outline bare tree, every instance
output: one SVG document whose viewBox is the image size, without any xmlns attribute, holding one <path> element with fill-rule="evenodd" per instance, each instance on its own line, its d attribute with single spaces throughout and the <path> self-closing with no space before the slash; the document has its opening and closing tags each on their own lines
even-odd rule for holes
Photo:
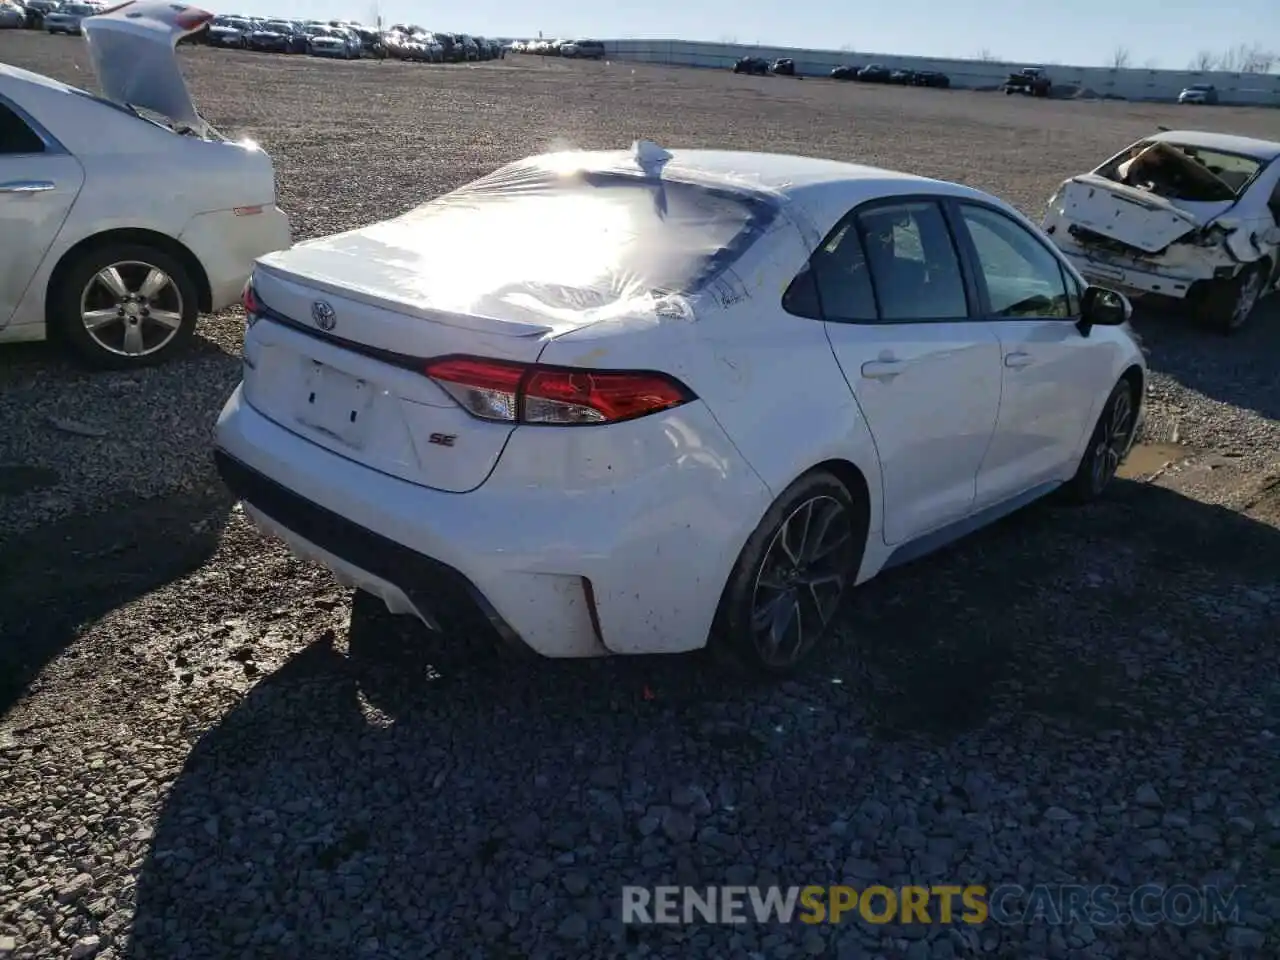
<svg viewBox="0 0 1280 960">
<path fill-rule="evenodd" d="M 1245 45 L 1241 44 L 1230 48 L 1218 56 L 1217 69 L 1225 72 L 1234 73 L 1241 72 L 1242 65 L 1247 53 Z"/>
<path fill-rule="evenodd" d="M 1242 50 L 1241 61 L 1239 69 L 1242 73 L 1259 74 L 1265 74 L 1270 73 L 1275 65 L 1277 58 L 1276 54 L 1256 44 L 1253 46 Z"/>
<path fill-rule="evenodd" d="M 988 48 L 983 48 L 978 52 L 977 57 L 978 60 L 984 62 L 989 62 L 998 61 L 1000 58 L 996 55 Z"/>
<path fill-rule="evenodd" d="M 1212 72 L 1216 67 L 1218 62 L 1218 58 L 1216 54 L 1209 50 L 1200 50 L 1189 64 L 1189 69 L 1195 72 Z"/>
<path fill-rule="evenodd" d="M 1143 69 L 1150 70 L 1155 70 L 1159 69 L 1159 62 L 1158 58 L 1151 57 L 1144 61 L 1143 65 Z"/>
<path fill-rule="evenodd" d="M 1129 67 L 1132 59 L 1130 50 L 1126 47 L 1122 45 L 1115 48 L 1112 54 L 1108 65 L 1115 69 L 1125 69 Z"/>
</svg>

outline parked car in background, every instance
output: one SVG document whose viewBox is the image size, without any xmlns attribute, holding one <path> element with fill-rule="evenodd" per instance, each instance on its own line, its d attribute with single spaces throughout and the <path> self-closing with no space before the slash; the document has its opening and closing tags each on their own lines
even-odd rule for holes
<svg viewBox="0 0 1280 960">
<path fill-rule="evenodd" d="M 234 17 L 218 16 L 210 24 L 208 30 L 208 43 L 212 46 L 244 49 L 248 44 L 247 37 L 252 28 L 247 20 Z"/>
<path fill-rule="evenodd" d="M 779 76 L 796 76 L 796 67 L 794 59 L 790 58 L 779 58 L 774 61 L 770 68 L 772 73 Z"/>
<path fill-rule="evenodd" d="M 4 2 L 0 4 L 0 29 L 21 29 L 26 28 L 28 20 L 28 13 L 25 7 L 16 3 Z"/>
<path fill-rule="evenodd" d="M 1035 225 L 1005 202 L 970 187 L 834 161 L 737 152 L 667 150 L 643 141 L 630 150 L 560 153 L 518 161 L 400 217 L 261 257 L 247 289 L 244 377 L 217 420 L 215 463 L 257 525 L 397 612 L 469 639 L 481 633 L 555 657 L 681 652 L 710 645 L 770 675 L 792 671 L 826 640 L 841 603 L 855 586 L 1060 489 L 1082 502 L 1104 496 L 1140 425 L 1147 374 L 1123 295 L 1088 285 Z M 561 224 L 556 245 L 545 244 L 545 224 Z"/>
<path fill-rule="evenodd" d="M 1232 334 L 1246 324 L 1259 300 L 1280 288 L 1280 142 L 1199 131 L 1162 131 L 1130 145 L 1088 173 L 1065 180 L 1049 200 L 1043 228 L 1084 275 L 1133 293 L 1161 295 L 1189 301 L 1203 321 L 1223 334 Z"/>
<path fill-rule="evenodd" d="M 289 223 L 277 205 L 272 160 L 255 144 L 228 142 L 201 117 L 188 94 L 175 54 L 176 41 L 211 20 L 212 15 L 188 6 L 142 0 L 84 20 L 83 27 L 101 98 L 34 73 L 0 63 L 0 123 L 7 149 L 0 157 L 0 313 L 0 341 L 57 340 L 88 365 L 110 368 L 136 367 L 164 361 L 193 335 L 199 312 L 219 310 L 236 302 L 256 256 L 290 245 Z"/>
<path fill-rule="evenodd" d="M 264 23 L 249 32 L 247 39 L 249 48 L 260 52 L 293 53 L 305 52 L 307 48 L 307 39 L 298 26 L 289 21 L 273 20 Z"/>
<path fill-rule="evenodd" d="M 307 52 L 313 56 L 346 59 L 355 59 L 359 57 L 359 52 L 350 34 L 333 27 L 325 25 L 303 27 L 307 45 Z"/>
<path fill-rule="evenodd" d="M 1196 83 L 1188 86 L 1181 91 L 1178 97 L 1179 104 L 1193 104 L 1214 105 L 1219 102 L 1219 95 L 1215 85 L 1208 83 Z"/>
<path fill-rule="evenodd" d="M 835 80 L 848 81 L 856 80 L 861 68 L 853 65 L 844 65 L 833 68 L 830 74 L 831 78 Z"/>
<path fill-rule="evenodd" d="M 733 73 L 738 74 L 765 76 L 769 75 L 769 62 L 763 58 L 751 56 L 745 56 L 736 61 L 733 68 Z"/>
<path fill-rule="evenodd" d="M 888 82 L 895 85 L 915 85 L 917 76 L 916 72 L 912 70 L 901 69 L 891 70 Z"/>
<path fill-rule="evenodd" d="M 1008 95 L 1019 93 L 1036 97 L 1048 97 L 1052 91 L 1052 81 L 1044 67 L 1033 67 L 1025 67 L 1009 75 L 1003 86 L 1004 92 Z"/>
<path fill-rule="evenodd" d="M 561 49 L 561 55 L 565 57 L 583 59 L 603 60 L 606 54 L 604 44 L 599 40 L 582 39 L 566 43 Z"/>
<path fill-rule="evenodd" d="M 43 19 L 46 14 L 58 8 L 63 0 L 25 0 L 24 5 L 28 15 L 27 28 L 32 29 L 43 29 Z"/>
<path fill-rule="evenodd" d="M 913 81 L 914 85 L 945 89 L 950 87 L 950 79 L 948 75 L 944 73 L 936 71 L 915 71 Z"/>
<path fill-rule="evenodd" d="M 43 18 L 44 29 L 51 34 L 80 35 L 83 20 L 100 12 L 98 8 L 82 3 L 65 3 L 45 14 Z"/>
<path fill-rule="evenodd" d="M 862 82 L 887 83 L 891 82 L 892 72 L 889 68 L 879 64 L 870 64 L 858 70 L 857 79 Z"/>
</svg>

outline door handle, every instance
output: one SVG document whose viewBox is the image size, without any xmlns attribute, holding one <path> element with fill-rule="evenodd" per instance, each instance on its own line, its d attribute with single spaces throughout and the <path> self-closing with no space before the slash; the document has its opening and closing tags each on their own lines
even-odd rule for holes
<svg viewBox="0 0 1280 960">
<path fill-rule="evenodd" d="M 894 360 L 880 360 L 865 362 L 861 367 L 862 377 L 879 380 L 890 380 L 903 372 L 905 365 L 904 361 Z"/>
<path fill-rule="evenodd" d="M 1005 355 L 1004 362 L 1005 366 L 1011 368 L 1023 368 L 1035 363 L 1034 359 L 1030 354 L 1020 351 L 1016 351 Z"/>
<path fill-rule="evenodd" d="M 19 194 L 27 194 L 51 191 L 55 188 L 55 183 L 48 181 L 21 181 L 0 182 L 0 193 Z"/>
</svg>

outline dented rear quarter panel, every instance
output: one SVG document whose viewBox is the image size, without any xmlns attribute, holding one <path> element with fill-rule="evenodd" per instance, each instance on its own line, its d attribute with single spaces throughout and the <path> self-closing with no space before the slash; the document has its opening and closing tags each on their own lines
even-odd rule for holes
<svg viewBox="0 0 1280 960">
<path fill-rule="evenodd" d="M 820 238 L 813 224 L 791 206 L 736 264 L 689 301 L 688 319 L 665 319 L 656 326 L 607 321 L 567 333 L 551 341 L 540 356 L 540 362 L 622 369 L 657 369 L 678 377 L 699 396 L 774 498 L 795 479 L 819 463 L 835 459 L 852 462 L 866 478 L 871 508 L 870 532 L 878 533 L 882 521 L 880 468 L 867 425 L 837 363 L 822 323 L 789 315 L 781 307 L 782 295 Z"/>
</svg>

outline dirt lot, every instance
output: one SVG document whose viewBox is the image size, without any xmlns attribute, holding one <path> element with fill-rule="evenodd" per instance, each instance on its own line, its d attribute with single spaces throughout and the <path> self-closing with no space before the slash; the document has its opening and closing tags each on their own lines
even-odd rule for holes
<svg viewBox="0 0 1280 960">
<path fill-rule="evenodd" d="M 82 376 L 41 346 L 5 349 L 0 368 L 0 947 L 22 957 L 727 957 L 1086 958 L 1274 956 L 1280 947 L 1280 420 L 1280 309 L 1269 304 L 1237 340 L 1216 339 L 1175 316 L 1139 316 L 1155 372 L 1148 435 L 1111 502 L 1081 511 L 1037 506 L 952 550 L 869 584 L 851 607 L 840 646 L 802 679 L 769 689 L 724 680 L 698 658 L 511 665 L 405 634 L 249 528 L 209 469 L 208 430 L 237 379 L 242 316 L 207 317 L 188 361 L 139 376 Z M 302 239 L 389 217 L 513 158 L 557 143 L 616 147 L 642 135 L 665 144 L 799 152 L 888 165 L 991 189 L 1035 214 L 1055 184 L 1160 124 L 1275 136 L 1278 115 L 1261 111 L 1071 102 L 524 58 L 470 67 L 333 62 L 188 49 L 182 58 L 199 105 L 220 130 L 258 138 L 277 160 L 282 201 Z M 1219 923 L 1142 927 L 1064 916 L 1059 923 L 625 928 L 616 920 L 621 884 L 840 883 L 1191 884 L 1243 889 L 1235 914 Z M 79 40 L 0 34 L 0 59 L 88 86 L 88 64 Z M 69 434 L 51 418 L 91 428 Z"/>
</svg>

